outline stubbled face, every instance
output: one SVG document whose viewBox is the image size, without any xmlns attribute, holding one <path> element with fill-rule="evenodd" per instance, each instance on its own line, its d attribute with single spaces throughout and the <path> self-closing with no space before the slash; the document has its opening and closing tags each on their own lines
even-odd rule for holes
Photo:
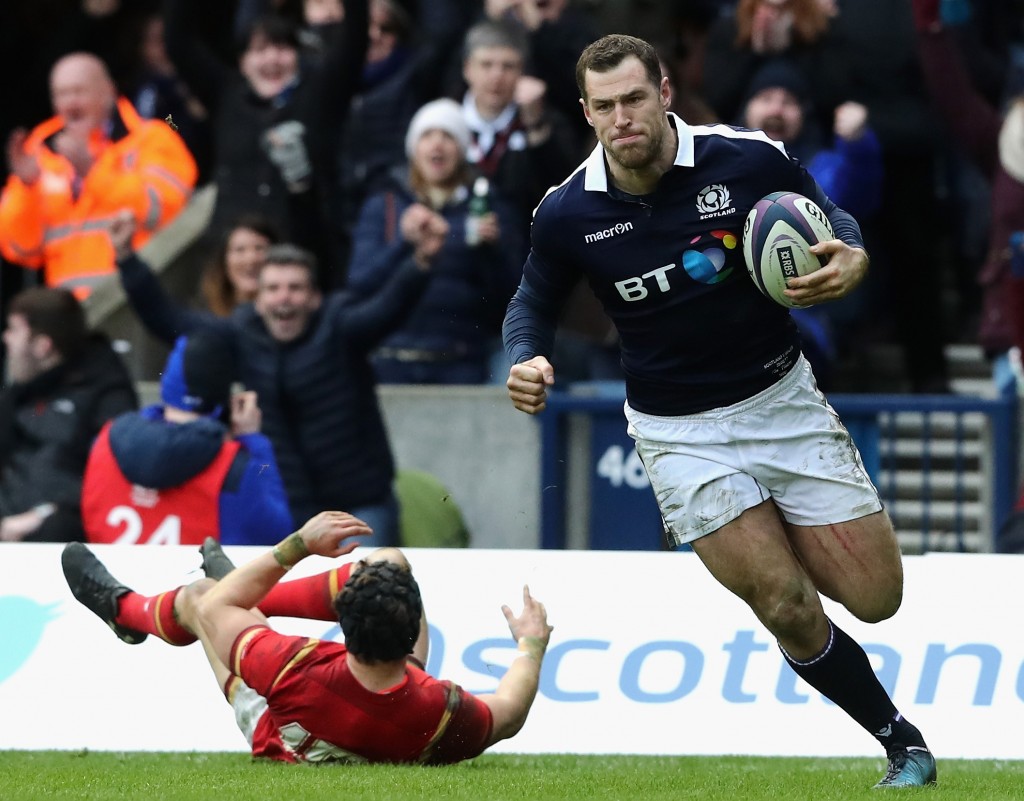
<svg viewBox="0 0 1024 801">
<path fill-rule="evenodd" d="M 439 129 L 428 129 L 417 142 L 413 152 L 413 165 L 429 186 L 448 187 L 454 182 L 462 162 L 462 156 L 457 142 L 450 134 Z"/>
<path fill-rule="evenodd" d="M 397 27 L 386 4 L 376 1 L 371 3 L 370 10 L 368 38 L 369 38 L 366 62 L 371 64 L 385 60 L 394 51 L 398 44 Z"/>
<path fill-rule="evenodd" d="M 341 0 L 304 0 L 303 7 L 303 15 L 306 23 L 313 26 L 341 22 L 344 18 L 344 8 Z"/>
<path fill-rule="evenodd" d="M 321 295 L 314 285 L 309 271 L 300 265 L 273 264 L 264 266 L 260 272 L 258 290 L 254 306 L 274 340 L 284 343 L 295 340 L 307 330 L 311 316 L 321 305 Z"/>
<path fill-rule="evenodd" d="M 586 117 L 590 122 L 609 159 L 625 169 L 641 170 L 652 165 L 660 155 L 671 130 L 665 113 L 671 98 L 667 77 L 662 79 L 659 87 L 651 83 L 640 60 L 630 55 L 614 68 L 606 72 L 587 71 L 585 81 L 587 99 L 582 101 Z"/>
<path fill-rule="evenodd" d="M 493 118 L 512 102 L 517 82 L 523 71 L 522 57 L 515 49 L 506 47 L 482 47 L 474 50 L 465 61 L 463 74 L 479 110 L 485 118 Z"/>
<path fill-rule="evenodd" d="M 100 62 L 91 56 L 73 55 L 60 60 L 53 68 L 50 78 L 51 101 L 55 113 L 61 117 L 67 127 L 84 134 L 101 126 L 108 118 L 116 99 L 113 85 Z"/>
<path fill-rule="evenodd" d="M 749 100 L 746 108 L 745 121 L 746 127 L 763 130 L 771 139 L 785 143 L 790 142 L 798 137 L 802 128 L 803 114 L 799 100 L 789 91 L 780 87 L 761 90 Z"/>
<path fill-rule="evenodd" d="M 229 282 L 233 287 L 236 299 L 240 302 L 251 302 L 257 295 L 259 284 L 259 271 L 265 260 L 266 251 L 271 243 L 264 235 L 247 228 L 238 228 L 230 233 L 225 251 L 225 266 Z"/>
<path fill-rule="evenodd" d="M 19 314 L 11 314 L 8 318 L 7 325 L 3 333 L 3 341 L 7 351 L 7 374 L 11 383 L 23 383 L 31 380 L 44 371 L 40 361 L 42 344 L 39 336 L 33 333 L 25 317 Z"/>
<path fill-rule="evenodd" d="M 299 60 L 297 49 L 289 45 L 272 43 L 262 33 L 256 32 L 252 37 L 247 48 L 241 56 L 240 69 L 255 93 L 260 97 L 266 99 L 275 97 L 293 81 L 298 74 Z"/>
</svg>

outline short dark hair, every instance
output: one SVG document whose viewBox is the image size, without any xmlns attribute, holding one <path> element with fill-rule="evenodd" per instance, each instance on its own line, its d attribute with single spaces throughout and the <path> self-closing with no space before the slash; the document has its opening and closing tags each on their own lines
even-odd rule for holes
<svg viewBox="0 0 1024 801">
<path fill-rule="evenodd" d="M 298 246 L 290 243 L 277 243 L 267 249 L 264 263 L 261 268 L 270 265 L 279 266 L 283 265 L 304 267 L 309 273 L 311 281 L 315 284 L 318 270 L 317 260 L 313 253 Z"/>
<path fill-rule="evenodd" d="M 656 48 L 645 40 L 622 34 L 611 34 L 597 40 L 586 47 L 581 54 L 576 65 L 576 79 L 581 98 L 587 100 L 585 78 L 588 70 L 600 73 L 609 71 L 619 66 L 627 57 L 634 56 L 640 60 L 651 83 L 657 87 L 661 87 L 662 75 L 661 66 Z"/>
<path fill-rule="evenodd" d="M 408 568 L 388 561 L 367 562 L 363 561 L 346 582 L 334 600 L 334 605 L 345 640 L 348 651 L 362 661 L 370 664 L 399 659 L 411 654 L 420 632 L 423 607 L 419 587 Z"/>
<path fill-rule="evenodd" d="M 238 40 L 238 54 L 239 58 L 249 49 L 255 37 L 261 36 L 273 45 L 289 47 L 297 51 L 301 48 L 299 37 L 298 25 L 291 19 L 280 14 L 272 13 L 264 13 L 251 20 L 245 28 Z"/>
<path fill-rule="evenodd" d="M 524 62 L 529 54 L 529 41 L 523 28 L 509 21 L 503 20 L 491 20 L 487 19 L 474 25 L 465 35 L 463 47 L 463 60 L 466 61 L 477 49 L 502 47 L 512 49 L 519 53 Z"/>
<path fill-rule="evenodd" d="M 9 304 L 8 315 L 16 314 L 24 317 L 30 330 L 34 333 L 48 336 L 53 342 L 55 350 L 65 359 L 71 359 L 83 352 L 88 335 L 88 330 L 84 310 L 79 302 L 71 292 L 65 289 L 45 287 L 33 287 L 24 290 L 15 296 Z"/>
</svg>

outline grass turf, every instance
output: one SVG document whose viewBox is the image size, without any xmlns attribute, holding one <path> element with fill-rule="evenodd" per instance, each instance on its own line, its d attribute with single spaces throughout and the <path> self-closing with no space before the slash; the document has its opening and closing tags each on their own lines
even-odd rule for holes
<svg viewBox="0 0 1024 801">
<path fill-rule="evenodd" d="M 269 799 L 400 801 L 416 799 L 464 799 L 468 801 L 588 801 L 638 799 L 645 801 L 696 799 L 703 801 L 759 801 L 763 799 L 841 799 L 878 798 L 871 788 L 884 772 L 884 760 L 847 758 L 815 759 L 799 758 L 486 755 L 467 763 L 443 767 L 383 766 L 295 766 L 253 761 L 244 754 L 164 753 L 34 752 L 0 751 L 0 799 L 63 799 L 89 801 L 153 800 L 168 801 L 245 801 Z M 893 791 L 961 801 L 989 801 L 1024 798 L 1024 761 L 940 761 L 938 787 Z"/>
</svg>

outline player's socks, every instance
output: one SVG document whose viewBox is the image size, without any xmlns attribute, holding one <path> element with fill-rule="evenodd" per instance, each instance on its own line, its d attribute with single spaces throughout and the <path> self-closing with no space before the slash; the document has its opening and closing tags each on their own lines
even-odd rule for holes
<svg viewBox="0 0 1024 801">
<path fill-rule="evenodd" d="M 172 645 L 183 646 L 196 641 L 197 637 L 179 624 L 174 613 L 174 602 L 178 592 L 183 588 L 179 588 L 152 596 L 144 596 L 138 593 L 130 592 L 120 597 L 116 622 L 138 631 L 154 634 Z"/>
<path fill-rule="evenodd" d="M 926 748 L 923 738 L 917 728 L 902 718 L 876 676 L 865 652 L 850 636 L 829 620 L 830 628 L 829 639 L 822 651 L 809 659 L 797 661 L 781 649 L 789 664 L 800 677 L 846 712 L 881 743 L 888 754 L 896 750 L 908 748 Z"/>
<path fill-rule="evenodd" d="M 282 616 L 337 622 L 337 614 L 333 607 L 333 600 L 349 577 L 353 562 L 320 574 L 278 583 L 258 605 L 258 609 L 267 617 Z"/>
<path fill-rule="evenodd" d="M 906 749 L 928 749 L 920 732 L 915 726 L 904 719 L 897 710 L 892 718 L 880 728 L 872 733 L 885 749 L 887 754 L 891 754 L 896 751 Z"/>
</svg>

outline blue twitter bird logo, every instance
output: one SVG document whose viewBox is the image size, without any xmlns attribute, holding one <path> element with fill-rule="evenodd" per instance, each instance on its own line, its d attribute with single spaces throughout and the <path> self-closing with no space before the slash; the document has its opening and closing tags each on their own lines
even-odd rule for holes
<svg viewBox="0 0 1024 801">
<path fill-rule="evenodd" d="M 0 684 L 9 678 L 27 661 L 38 645 L 46 625 L 60 615 L 56 610 L 58 603 L 43 606 L 32 599 L 22 596 L 0 596 L 0 641 L 5 645 L 0 651 Z"/>
</svg>

